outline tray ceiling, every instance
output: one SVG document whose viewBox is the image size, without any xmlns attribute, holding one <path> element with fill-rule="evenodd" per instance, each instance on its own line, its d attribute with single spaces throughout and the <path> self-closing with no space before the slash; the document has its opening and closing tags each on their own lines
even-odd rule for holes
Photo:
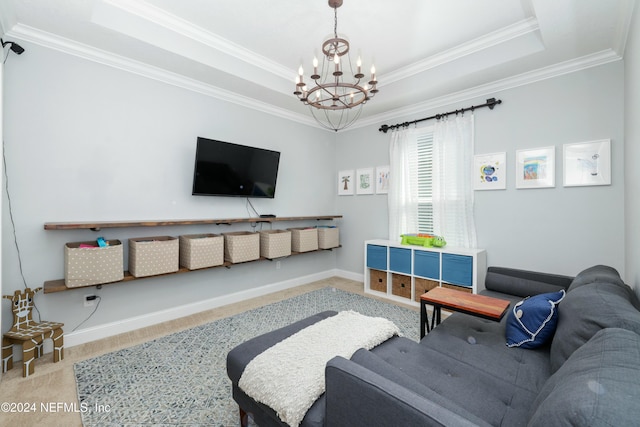
<svg viewBox="0 0 640 427">
<path fill-rule="evenodd" d="M 294 80 L 300 63 L 309 71 L 314 53 L 319 52 L 322 41 L 333 31 L 333 11 L 324 0 L 246 0 L 240 1 L 180 0 L 4 0 L 0 4 L 0 29 L 6 39 L 36 43 L 287 118 L 311 125 L 315 124 L 307 108 L 293 96 Z M 424 109 L 463 100 L 548 77 L 621 59 L 635 0 L 405 0 L 393 2 L 377 0 L 346 0 L 338 12 L 338 32 L 347 36 L 354 52 L 361 54 L 365 71 L 375 62 L 380 92 L 364 108 L 358 125 L 377 123 Z"/>
</svg>

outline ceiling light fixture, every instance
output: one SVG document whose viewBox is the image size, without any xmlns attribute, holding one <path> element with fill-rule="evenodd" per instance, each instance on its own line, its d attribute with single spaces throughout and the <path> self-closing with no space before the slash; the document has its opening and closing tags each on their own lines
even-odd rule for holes
<svg viewBox="0 0 640 427">
<path fill-rule="evenodd" d="M 378 92 L 375 67 L 371 67 L 370 82 L 366 83 L 360 81 L 364 78 L 361 59 L 359 56 L 356 63 L 356 70 L 354 74 L 349 50 L 349 42 L 343 37 L 339 37 L 337 31 L 337 8 L 343 5 L 343 0 L 328 0 L 329 6 L 334 9 L 334 34 L 322 44 L 323 59 L 321 68 L 318 68 L 319 64 L 316 56 L 313 61 L 313 73 L 310 77 L 314 82 L 314 86 L 309 88 L 304 81 L 304 72 L 301 64 L 296 79 L 296 89 L 294 93 L 304 104 L 309 106 L 313 116 L 321 126 L 336 131 L 346 128 L 355 122 L 360 115 L 363 105 Z M 345 81 L 349 74 L 353 77 L 351 81 Z"/>
</svg>

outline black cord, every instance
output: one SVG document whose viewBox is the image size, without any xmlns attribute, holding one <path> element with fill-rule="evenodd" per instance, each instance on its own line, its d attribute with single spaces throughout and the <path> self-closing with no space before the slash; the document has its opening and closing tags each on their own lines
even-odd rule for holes
<svg viewBox="0 0 640 427">
<path fill-rule="evenodd" d="M 96 295 L 96 299 L 97 301 L 96 305 L 94 309 L 88 317 L 74 328 L 71 332 L 72 332 L 76 331 L 79 327 L 89 320 L 95 313 L 97 310 L 99 306 L 101 301 L 101 297 L 98 295 Z"/>
<path fill-rule="evenodd" d="M 248 197 L 247 198 L 247 202 L 246 206 L 248 214 L 251 218 L 251 213 L 249 209 L 249 205 L 255 214 L 257 218 L 258 217 L 260 216 Z"/>
<path fill-rule="evenodd" d="M 9 49 L 6 50 L 6 55 L 5 52 L 5 46 L 9 44 L 9 42 L 7 42 L 5 43 L 0 37 L 0 43 L 2 44 L 3 54 L 4 56 L 3 61 L 3 65 L 7 63 L 6 62 L 8 58 L 10 55 L 11 50 Z"/>
<path fill-rule="evenodd" d="M 5 188 L 7 196 L 8 204 L 9 216 L 12 227 L 13 232 L 14 242 L 16 249 L 20 274 L 25 288 L 29 288 L 28 287 L 25 276 L 23 270 L 20 248 L 18 243 L 15 223 L 12 211 L 12 206 L 9 189 L 9 182 L 7 170 L 7 165 L 5 151 L 5 142 L 3 138 L 2 148 L 3 166 L 5 181 Z M 34 307 L 38 314 L 38 321 L 41 321 L 40 313 L 36 305 L 34 299 Z"/>
</svg>

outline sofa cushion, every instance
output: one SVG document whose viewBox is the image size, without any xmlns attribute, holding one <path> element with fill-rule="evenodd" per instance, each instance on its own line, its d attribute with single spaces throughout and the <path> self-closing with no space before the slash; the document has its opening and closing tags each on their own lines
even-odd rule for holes
<svg viewBox="0 0 640 427">
<path fill-rule="evenodd" d="M 326 370 L 326 414 L 324 427 L 365 426 L 446 426 L 469 427 L 491 427 L 492 425 L 466 411 L 463 406 L 457 405 L 449 399 L 441 398 L 437 393 L 424 389 L 418 392 L 405 388 L 402 384 L 390 379 L 387 374 L 395 369 L 389 365 L 383 366 L 384 376 L 352 361 L 337 357 L 328 362 Z M 441 401 L 445 406 L 440 405 L 436 401 Z M 401 377 L 407 377 L 400 373 Z"/>
<path fill-rule="evenodd" d="M 473 425 L 482 424 L 482 421 L 466 410 L 464 406 L 459 405 L 429 388 L 429 382 L 418 381 L 411 372 L 405 372 L 390 364 L 384 360 L 374 352 L 376 348 L 370 350 L 360 349 L 352 356 L 350 360 L 359 365 L 365 367 L 370 371 L 377 374 L 410 391 L 436 404 L 440 407 L 450 411 L 461 418 L 456 420 L 459 424 L 462 419 L 473 421 Z M 385 344 L 392 340 L 392 345 L 396 345 L 400 348 L 417 346 L 415 342 L 400 337 L 388 340 Z"/>
<path fill-rule="evenodd" d="M 490 376 L 516 384 L 537 394 L 551 374 L 549 360 L 549 345 L 534 349 L 509 348 L 505 344 L 506 315 L 500 323 L 460 313 L 453 313 L 423 338 L 419 345 L 427 347 L 449 359 L 462 361 L 476 371 L 481 371 Z"/>
<path fill-rule="evenodd" d="M 372 353 L 410 377 L 425 385 L 436 394 L 464 408 L 468 412 L 492 425 L 501 425 L 514 427 L 526 425 L 531 406 L 544 382 L 550 376 L 545 374 L 544 364 L 513 363 L 524 353 L 538 353 L 538 350 L 509 349 L 504 344 L 504 331 L 495 338 L 493 347 L 499 347 L 498 353 L 513 353 L 502 358 L 496 355 L 492 348 L 486 348 L 484 337 L 467 327 L 464 341 L 444 333 L 445 325 L 453 323 L 449 317 L 426 336 L 429 337 L 441 336 L 442 340 L 435 345 L 435 341 L 416 343 L 405 338 L 395 338 L 392 343 L 387 342 L 373 349 Z M 457 313 L 459 319 L 482 320 L 463 314 Z M 506 366 L 507 373 L 497 373 L 501 366 Z M 478 337 L 474 344 L 471 343 L 472 334 Z M 493 352 L 492 358 L 487 357 Z M 485 320 L 490 323 L 498 323 Z"/>
<path fill-rule="evenodd" d="M 587 285 L 580 286 L 569 291 L 558 310 L 558 325 L 551 344 L 550 353 L 550 360 L 552 373 L 556 371 L 569 357 L 576 350 L 602 329 L 611 327 L 627 329 L 640 334 L 640 313 L 631 301 L 638 300 L 633 291 L 625 284 L 602 282 L 595 282 Z"/>
<path fill-rule="evenodd" d="M 569 287 L 568 292 L 584 285 L 596 282 L 614 283 L 625 286 L 617 270 L 611 267 L 602 265 L 597 265 L 586 269 L 578 274 L 574 279 Z"/>
<path fill-rule="evenodd" d="M 485 285 L 486 289 L 492 291 L 510 295 L 514 295 L 521 298 L 538 294 L 545 293 L 556 292 L 565 288 L 558 284 L 535 280 L 536 276 L 532 274 L 528 275 L 522 274 L 526 277 L 518 277 L 508 274 L 509 270 L 502 273 L 500 269 L 493 267 L 486 272 Z M 555 282 L 562 283 L 558 278 Z"/>
<path fill-rule="evenodd" d="M 540 294 L 523 300 L 515 304 L 508 314 L 506 325 L 506 334 L 507 346 L 511 347 L 534 348 L 539 347 L 548 341 L 553 335 L 556 329 L 558 314 L 556 307 L 565 296 L 565 290 L 559 292 Z"/>
<path fill-rule="evenodd" d="M 640 419 L 640 363 L 640 336 L 628 330 L 609 328 L 600 331 L 582 347 L 576 350 L 557 372 L 550 377 L 534 402 L 529 427 L 547 427 L 577 425 L 602 426 L 625 426 L 636 425 Z"/>
</svg>

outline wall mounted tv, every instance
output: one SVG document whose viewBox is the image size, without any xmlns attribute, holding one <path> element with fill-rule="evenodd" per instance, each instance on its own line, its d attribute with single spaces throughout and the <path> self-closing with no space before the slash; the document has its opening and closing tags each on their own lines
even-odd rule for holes
<svg viewBox="0 0 640 427">
<path fill-rule="evenodd" d="M 221 141 L 198 137 L 197 142 L 192 194 L 194 195 L 275 198 L 276 183 L 279 164 L 280 152 L 235 144 Z"/>
</svg>

